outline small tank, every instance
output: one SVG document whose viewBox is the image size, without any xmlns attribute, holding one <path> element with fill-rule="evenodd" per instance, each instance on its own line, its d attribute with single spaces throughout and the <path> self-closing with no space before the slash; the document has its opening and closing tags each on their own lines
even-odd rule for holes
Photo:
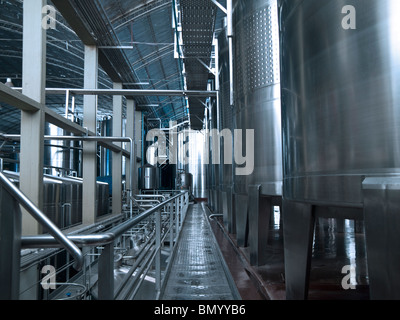
<svg viewBox="0 0 400 320">
<path fill-rule="evenodd" d="M 192 191 L 193 185 L 193 175 L 190 173 L 184 172 L 182 172 L 178 174 L 177 188 L 180 190 L 189 190 L 191 194 Z"/>
<path fill-rule="evenodd" d="M 147 164 L 140 168 L 140 173 L 139 173 L 141 180 L 141 189 L 144 190 L 151 190 L 158 189 L 158 184 L 157 169 L 156 167 L 149 164 Z"/>
</svg>

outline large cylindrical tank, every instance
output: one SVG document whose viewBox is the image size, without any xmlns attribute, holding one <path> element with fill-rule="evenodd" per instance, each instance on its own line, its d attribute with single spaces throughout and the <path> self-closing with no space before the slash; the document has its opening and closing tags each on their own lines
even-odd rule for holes
<svg viewBox="0 0 400 320">
<path fill-rule="evenodd" d="M 46 173 L 53 176 L 64 175 L 69 175 L 73 173 L 80 173 L 80 145 L 81 142 L 77 141 L 45 140 L 44 151 L 44 166 L 46 169 Z M 50 123 L 46 123 L 45 128 L 45 135 L 62 136 L 70 135 L 72 134 Z"/>
<path fill-rule="evenodd" d="M 61 172 L 66 172 L 67 167 L 69 164 L 69 151 L 66 147 L 66 143 L 63 141 L 50 140 L 46 140 L 44 148 L 44 166 L 47 168 L 46 173 L 53 175 L 57 175 Z M 45 135 L 64 136 L 64 130 L 50 123 L 45 123 Z"/>
<path fill-rule="evenodd" d="M 362 192 L 362 180 L 365 175 L 385 175 L 400 172 L 400 85 L 400 44 L 399 40 L 400 22 L 400 2 L 396 0 L 337 1 L 333 0 L 281 0 L 282 93 L 284 158 L 284 195 L 286 199 L 311 202 L 324 205 L 361 206 L 363 201 Z M 347 10 L 343 11 L 345 5 L 353 5 L 353 15 Z"/>
<path fill-rule="evenodd" d="M 282 158 L 280 80 L 279 39 L 278 9 L 277 0 L 233 0 L 233 20 L 235 55 L 234 65 L 235 105 L 234 111 L 236 124 L 236 129 L 242 130 L 243 141 L 242 154 L 246 154 L 246 129 L 254 131 L 254 150 L 249 149 L 248 152 L 254 153 L 254 171 L 249 175 L 239 175 L 234 171 L 234 188 L 236 194 L 247 194 L 249 185 L 261 185 L 261 194 L 279 197 L 282 193 Z M 235 142 L 235 148 L 239 144 Z"/>
<path fill-rule="evenodd" d="M 160 180 L 159 186 L 161 190 L 175 190 L 176 170 L 177 172 L 176 165 L 174 164 L 165 164 L 160 168 L 159 173 L 159 182 Z"/>
<path fill-rule="evenodd" d="M 104 182 L 97 181 L 96 183 L 97 195 L 96 199 L 97 207 L 97 217 L 105 216 L 105 215 L 109 214 L 109 210 L 110 206 L 109 202 L 109 194 L 110 196 L 109 189 L 109 184 Z"/>
<path fill-rule="evenodd" d="M 206 137 L 204 131 L 198 131 L 190 130 L 189 135 L 188 149 L 189 162 L 185 170 L 193 175 L 193 187 L 192 191 L 195 198 L 207 198 L 206 181 L 207 169 L 206 158 L 206 153 L 205 149 L 206 143 L 205 141 Z"/>
<path fill-rule="evenodd" d="M 48 175 L 44 175 L 43 182 L 43 213 L 59 228 L 64 229 L 82 223 L 82 193 L 83 183 L 82 179 L 74 177 L 60 177 Z M 109 192 L 108 183 L 96 182 L 96 186 L 97 190 L 96 195 L 96 206 L 97 212 L 96 217 L 100 217 L 109 213 Z M 17 186 L 19 187 L 20 173 L 5 171 L 6 176 Z"/>
<path fill-rule="evenodd" d="M 196 198 L 207 198 L 207 181 L 206 177 L 207 173 L 207 163 L 206 158 L 209 150 L 206 150 L 206 135 L 204 131 L 200 131 L 188 129 L 184 129 L 178 133 L 178 158 L 177 171 L 184 171 L 192 174 L 193 179 L 192 188 L 193 196 Z"/>
<path fill-rule="evenodd" d="M 63 208 L 60 204 L 62 200 L 62 192 L 63 184 L 58 180 L 50 178 L 45 176 L 43 179 L 43 213 L 53 222 L 60 228 L 66 228 L 68 221 L 63 215 Z"/>
</svg>

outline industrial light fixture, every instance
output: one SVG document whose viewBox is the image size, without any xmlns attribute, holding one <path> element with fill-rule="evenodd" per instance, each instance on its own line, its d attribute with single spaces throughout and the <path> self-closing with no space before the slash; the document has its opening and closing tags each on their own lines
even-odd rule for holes
<svg viewBox="0 0 400 320">
<path fill-rule="evenodd" d="M 12 78 L 7 78 L 7 81 L 6 79 L 5 85 L 11 88 L 15 86 L 14 85 L 11 79 Z"/>
</svg>

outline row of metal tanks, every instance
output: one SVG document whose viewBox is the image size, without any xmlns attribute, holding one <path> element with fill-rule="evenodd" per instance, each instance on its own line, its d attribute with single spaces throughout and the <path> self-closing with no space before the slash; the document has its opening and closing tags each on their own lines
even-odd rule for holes
<svg viewBox="0 0 400 320">
<path fill-rule="evenodd" d="M 177 170 L 175 165 L 169 165 L 162 168 L 149 164 L 147 164 L 140 168 L 138 172 L 139 176 L 139 190 L 188 190 L 190 194 L 193 192 L 193 175 L 190 173 L 182 169 Z"/>
<path fill-rule="evenodd" d="M 283 223 L 286 299 L 307 299 L 314 222 L 319 217 L 359 220 L 364 222 L 370 299 L 400 299 L 400 277 L 397 271 L 400 266 L 400 215 L 398 211 L 400 198 L 400 142 L 400 43 L 398 39 L 400 28 L 400 5 L 398 0 L 257 0 L 251 1 L 233 0 L 233 59 L 229 58 L 229 39 L 226 29 L 219 38 L 220 88 L 220 123 L 211 126 L 232 129 L 254 129 L 254 172 L 247 176 L 235 175 L 234 146 L 231 159 L 234 165 L 220 165 L 214 189 L 216 195 L 210 203 L 214 210 L 223 213 L 225 226 L 229 232 L 236 235 L 237 245 L 250 247 L 250 264 L 262 265 L 267 259 L 264 249 L 268 238 L 268 224 L 274 206 L 280 206 Z M 230 104 L 230 63 L 233 64 L 234 103 Z M 242 153 L 247 149 L 243 140 Z M 225 162 L 221 152 L 221 163 Z"/>
<path fill-rule="evenodd" d="M 65 229 L 82 223 L 82 192 L 83 184 L 82 179 L 74 177 L 60 177 L 48 175 L 44 175 L 43 184 L 43 212 L 59 229 Z M 96 201 L 97 213 L 96 217 L 100 217 L 109 214 L 109 183 L 97 182 L 97 190 Z M 7 171 L 2 172 L 17 186 L 19 186 L 19 173 Z"/>
</svg>

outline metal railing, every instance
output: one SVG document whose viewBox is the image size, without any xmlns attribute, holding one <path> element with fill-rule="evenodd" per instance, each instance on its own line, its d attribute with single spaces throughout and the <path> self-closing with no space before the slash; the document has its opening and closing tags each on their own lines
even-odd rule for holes
<svg viewBox="0 0 400 320">
<path fill-rule="evenodd" d="M 164 201 L 115 226 L 103 233 L 90 234 L 66 235 L 69 241 L 82 248 L 85 253 L 85 264 L 81 274 L 85 279 L 93 279 L 93 269 L 97 270 L 96 280 L 89 284 L 85 283 L 87 290 L 86 295 L 92 298 L 103 300 L 124 299 L 133 299 L 146 279 L 151 272 L 155 293 L 155 300 L 159 297 L 169 270 L 176 243 L 185 217 L 189 202 L 189 194 L 185 192 L 178 192 L 178 194 L 166 197 Z M 21 247 L 25 249 L 30 248 L 56 248 L 61 246 L 52 235 L 41 235 L 39 236 L 29 236 L 21 238 Z M 142 230 L 147 230 L 146 239 L 142 241 L 140 249 L 135 252 L 135 258 L 131 254 L 132 249 L 129 242 L 135 235 L 144 234 Z M 125 270 L 122 281 L 117 284 L 114 273 L 119 271 L 115 264 L 122 260 L 127 260 L 131 262 Z M 162 259 L 162 250 L 168 253 L 169 257 Z M 169 244 L 166 251 L 165 243 Z M 159 201 L 164 200 L 160 196 Z"/>
<path fill-rule="evenodd" d="M 129 173 L 129 180 L 131 188 L 134 184 L 134 174 L 135 162 L 136 160 L 134 154 L 134 142 L 132 138 L 128 137 L 115 137 L 93 136 L 57 136 L 45 135 L 44 140 L 69 141 L 76 141 L 97 142 L 101 142 L 105 143 L 110 142 L 124 142 L 130 144 L 129 163 L 130 170 Z M 21 134 L 0 134 L 0 139 L 10 140 L 17 141 L 21 139 Z M 132 216 L 132 201 L 130 201 L 130 213 Z M 132 190 L 128 190 L 130 197 L 132 197 Z"/>
<path fill-rule="evenodd" d="M 0 171 L 0 183 L 3 188 L 26 210 L 41 226 L 45 227 L 52 236 L 54 240 L 58 244 L 65 248 L 75 259 L 74 266 L 75 270 L 80 270 L 83 265 L 83 255 L 80 249 L 70 240 L 61 232 L 51 220 L 47 218 L 45 214 L 36 207 L 18 188 Z"/>
</svg>

